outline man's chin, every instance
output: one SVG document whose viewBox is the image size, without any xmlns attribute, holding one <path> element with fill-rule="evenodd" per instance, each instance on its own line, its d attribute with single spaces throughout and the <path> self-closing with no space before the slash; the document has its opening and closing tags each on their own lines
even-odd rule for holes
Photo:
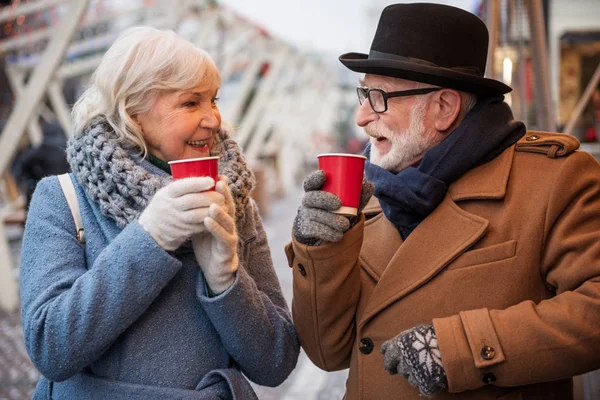
<svg viewBox="0 0 600 400">
<path fill-rule="evenodd" d="M 388 154 L 382 157 L 372 152 L 371 151 L 370 160 L 371 163 L 380 167 L 388 171 L 393 173 L 397 173 L 407 168 L 411 164 L 403 160 L 401 160 L 391 154 Z"/>
<path fill-rule="evenodd" d="M 377 155 L 374 155 L 372 151 L 371 155 L 370 160 L 371 163 L 391 172 L 394 172 L 395 163 L 394 160 L 389 157 Z"/>
</svg>

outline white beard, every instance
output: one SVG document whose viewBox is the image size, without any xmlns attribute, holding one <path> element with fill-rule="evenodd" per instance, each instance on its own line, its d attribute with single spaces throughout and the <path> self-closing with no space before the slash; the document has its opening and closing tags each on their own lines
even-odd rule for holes
<svg viewBox="0 0 600 400">
<path fill-rule="evenodd" d="M 386 170 L 396 173 L 406 168 L 422 157 L 425 152 L 436 145 L 442 140 L 435 135 L 425 135 L 424 117 L 426 110 L 426 102 L 424 98 L 422 101 L 417 101 L 411 109 L 410 116 L 410 124 L 408 128 L 397 132 L 391 130 L 386 126 L 380 120 L 365 127 L 365 131 L 371 136 L 370 162 Z M 375 147 L 377 141 L 376 137 L 384 137 L 391 142 L 391 148 L 388 153 L 381 155 Z"/>
</svg>

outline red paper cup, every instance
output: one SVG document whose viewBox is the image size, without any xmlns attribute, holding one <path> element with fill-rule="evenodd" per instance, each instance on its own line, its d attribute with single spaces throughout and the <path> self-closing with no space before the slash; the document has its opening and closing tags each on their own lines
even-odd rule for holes
<svg viewBox="0 0 600 400">
<path fill-rule="evenodd" d="M 214 157 L 196 158 L 171 161 L 169 163 L 172 175 L 175 180 L 191 177 L 212 177 L 217 183 L 218 177 L 218 163 L 219 157 L 215 155 Z M 210 190 L 214 190 L 213 186 Z"/>
<path fill-rule="evenodd" d="M 337 195 L 342 201 L 342 207 L 334 212 L 341 214 L 354 216 L 357 215 L 360 202 L 362 187 L 362 181 L 366 157 L 357 155 L 336 153 L 330 153 L 317 155 L 319 168 L 325 172 L 326 176 L 326 181 L 322 189 L 323 190 Z"/>
</svg>

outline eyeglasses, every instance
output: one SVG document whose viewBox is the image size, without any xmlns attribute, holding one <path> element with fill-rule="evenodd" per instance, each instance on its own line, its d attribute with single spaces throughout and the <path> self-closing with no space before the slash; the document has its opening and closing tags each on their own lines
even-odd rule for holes
<svg viewBox="0 0 600 400">
<path fill-rule="evenodd" d="M 402 91 L 386 92 L 384 90 L 375 88 L 370 89 L 368 88 L 359 86 L 357 89 L 358 99 L 361 106 L 368 97 L 373 112 L 380 113 L 386 112 L 388 108 L 387 101 L 389 98 L 396 97 L 401 97 L 426 94 L 441 90 L 441 87 L 415 89 Z"/>
</svg>

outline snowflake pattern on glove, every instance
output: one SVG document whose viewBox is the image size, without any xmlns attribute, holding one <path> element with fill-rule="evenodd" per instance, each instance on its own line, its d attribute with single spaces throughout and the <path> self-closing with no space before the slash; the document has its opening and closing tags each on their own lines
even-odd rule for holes
<svg viewBox="0 0 600 400">
<path fill-rule="evenodd" d="M 434 329 L 432 325 L 422 325 L 406 331 L 397 336 L 396 342 L 404 362 L 399 364 L 406 366 L 407 371 L 400 371 L 404 375 L 409 377 L 409 382 L 418 387 L 421 393 L 425 395 L 430 396 L 447 387 L 447 379 L 442 362 L 441 355 Z"/>
<path fill-rule="evenodd" d="M 412 347 L 418 354 L 419 363 L 425 365 L 429 374 L 432 375 L 435 368 L 442 368 L 441 356 L 438 345 L 437 339 L 434 335 L 432 330 L 426 330 L 425 334 L 417 330 L 413 331 L 414 340 Z"/>
</svg>

